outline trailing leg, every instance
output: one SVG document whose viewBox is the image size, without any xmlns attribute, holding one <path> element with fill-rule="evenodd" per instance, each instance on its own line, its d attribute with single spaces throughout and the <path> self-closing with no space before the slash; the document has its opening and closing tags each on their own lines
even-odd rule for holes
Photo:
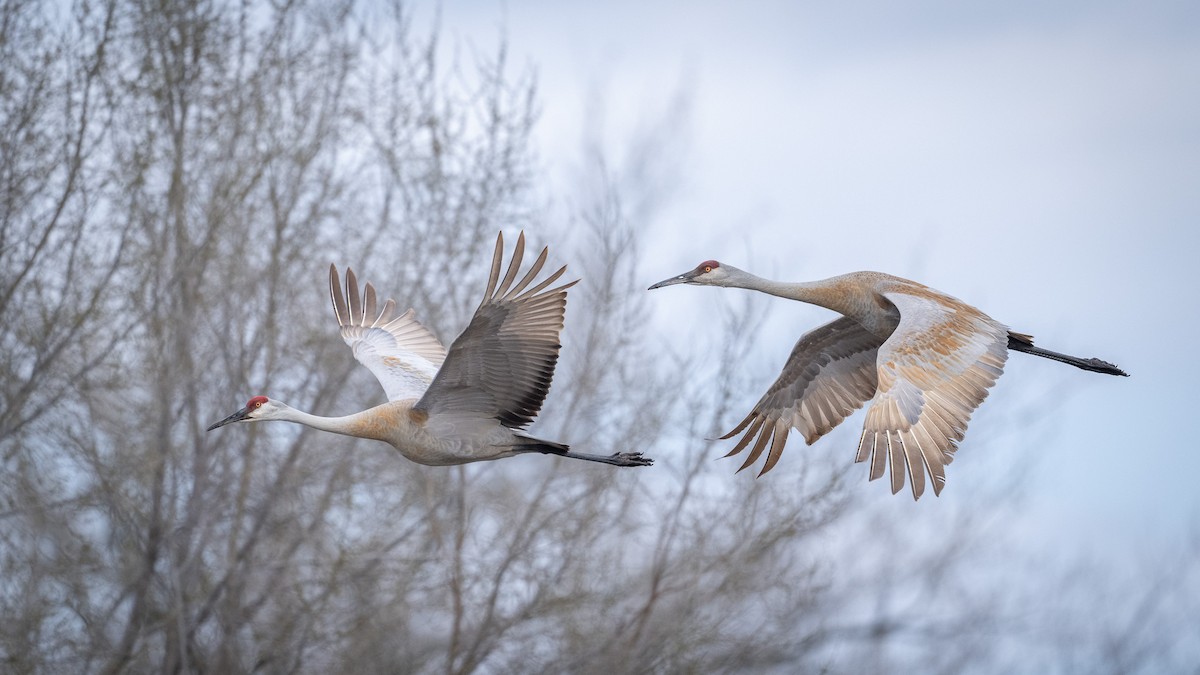
<svg viewBox="0 0 1200 675">
<path fill-rule="evenodd" d="M 574 452 L 570 451 L 569 446 L 565 444 L 526 437 L 518 437 L 519 441 L 514 450 L 519 453 L 533 452 L 624 467 L 649 466 L 653 464 L 653 459 L 643 456 L 641 452 L 615 453 L 609 456 Z"/>
<path fill-rule="evenodd" d="M 1084 358 L 1072 356 L 1044 349 L 1034 346 L 1032 336 L 1010 331 L 1008 335 L 1008 349 L 1034 355 L 1068 364 L 1089 371 L 1118 376 L 1129 376 L 1126 372 L 1114 364 L 1095 358 Z"/>
</svg>

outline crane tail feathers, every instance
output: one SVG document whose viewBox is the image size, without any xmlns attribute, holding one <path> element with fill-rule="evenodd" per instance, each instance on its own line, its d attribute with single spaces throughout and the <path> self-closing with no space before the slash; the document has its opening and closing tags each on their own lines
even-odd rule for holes
<svg viewBox="0 0 1200 675">
<path fill-rule="evenodd" d="M 570 446 L 567 444 L 530 437 L 522 436 L 516 436 L 513 449 L 517 452 L 537 452 L 545 454 L 553 454 L 564 455 L 569 452 Z"/>
</svg>

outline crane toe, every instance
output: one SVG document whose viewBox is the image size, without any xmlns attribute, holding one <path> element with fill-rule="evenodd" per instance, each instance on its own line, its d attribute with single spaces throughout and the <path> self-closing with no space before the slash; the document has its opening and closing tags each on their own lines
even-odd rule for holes
<svg viewBox="0 0 1200 675">
<path fill-rule="evenodd" d="M 645 457 L 641 452 L 629 452 L 625 453 L 614 453 L 611 457 L 613 464 L 620 466 L 651 466 L 654 462 L 653 458 Z"/>
</svg>

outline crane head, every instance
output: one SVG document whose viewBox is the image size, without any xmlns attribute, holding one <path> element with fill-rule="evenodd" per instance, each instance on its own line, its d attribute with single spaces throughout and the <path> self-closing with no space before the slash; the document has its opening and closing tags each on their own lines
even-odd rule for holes
<svg viewBox="0 0 1200 675">
<path fill-rule="evenodd" d="M 650 286 L 648 290 L 678 284 L 715 285 L 726 276 L 726 272 L 717 260 L 706 260 L 687 272 L 661 281 Z"/>
<path fill-rule="evenodd" d="M 248 421 L 256 421 L 262 419 L 266 419 L 265 415 L 275 409 L 272 403 L 267 397 L 259 395 L 251 398 L 245 407 L 235 412 L 224 419 L 211 425 L 207 430 L 210 431 L 215 429 L 235 422 Z"/>
</svg>

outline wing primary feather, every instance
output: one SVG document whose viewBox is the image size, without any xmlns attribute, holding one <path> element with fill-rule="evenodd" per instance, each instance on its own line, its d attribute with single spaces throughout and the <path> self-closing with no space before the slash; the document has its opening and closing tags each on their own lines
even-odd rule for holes
<svg viewBox="0 0 1200 675">
<path fill-rule="evenodd" d="M 905 480 L 905 470 L 904 466 L 905 458 L 905 453 L 899 432 L 890 431 L 887 433 L 888 443 L 888 454 L 890 462 L 891 474 L 891 486 L 892 494 L 896 494 L 903 488 Z"/>
<path fill-rule="evenodd" d="M 345 300 L 340 288 L 340 279 L 335 265 L 330 264 L 330 292 L 336 317 L 340 326 L 346 325 L 346 319 L 348 316 L 348 312 Z"/>
<path fill-rule="evenodd" d="M 481 305 L 488 302 L 493 296 L 499 276 L 503 255 L 503 234 L 501 231 L 498 235 L 488 282 Z"/>
<path fill-rule="evenodd" d="M 766 461 L 763 468 L 758 475 L 760 477 L 772 469 L 780 459 L 783 450 L 789 433 L 789 426 L 784 420 L 777 420 L 774 431 L 774 438 Z"/>
<path fill-rule="evenodd" d="M 942 454 L 937 448 L 937 444 L 926 428 L 922 425 L 913 428 L 913 435 L 917 443 L 922 456 L 924 466 L 929 475 L 936 497 L 940 492 L 945 482 L 945 472 Z"/>
<path fill-rule="evenodd" d="M 925 475 L 923 452 L 919 441 L 914 431 L 909 432 L 907 441 L 904 446 L 906 462 L 908 467 L 914 500 L 919 500 L 924 491 Z"/>
<path fill-rule="evenodd" d="M 526 291 L 513 301 L 521 301 L 536 294 L 547 287 L 564 274 L 567 268 L 565 265 L 534 287 Z M 577 280 L 554 290 L 563 290 L 576 284 L 579 281 Z"/>
<path fill-rule="evenodd" d="M 349 317 L 349 325 L 361 325 L 362 317 L 362 306 L 356 278 L 351 268 L 347 268 L 346 273 L 346 286 L 350 312 Z"/>
<path fill-rule="evenodd" d="M 510 263 L 504 278 L 495 292 L 496 296 L 504 296 L 507 292 L 518 271 L 523 258 L 524 247 L 525 243 L 524 233 L 520 232 Z"/>
<path fill-rule="evenodd" d="M 374 323 L 372 327 L 381 327 L 389 322 L 396 306 L 395 300 L 389 298 L 385 303 L 380 313 Z"/>
<path fill-rule="evenodd" d="M 885 473 L 886 465 L 889 453 L 889 440 L 884 432 L 884 442 L 880 444 L 880 432 L 874 434 L 871 464 L 869 475 L 869 480 L 875 480 L 881 477 Z"/>
<path fill-rule="evenodd" d="M 730 452 L 728 452 L 724 457 L 730 457 L 735 455 L 745 448 L 754 437 L 765 421 L 764 417 L 755 417 L 752 423 L 743 436 Z"/>
<path fill-rule="evenodd" d="M 732 430 L 724 435 L 719 437 L 719 440 L 727 440 L 738 434 L 750 424 L 756 417 L 758 413 L 751 412 Z M 731 455 L 736 453 L 730 453 Z"/>
<path fill-rule="evenodd" d="M 743 464 L 737 471 L 739 472 L 747 468 L 755 462 L 761 455 L 772 436 L 775 428 L 773 425 L 762 429 L 757 441 Z"/>
<path fill-rule="evenodd" d="M 372 322 L 378 315 L 376 314 L 377 304 L 376 292 L 372 284 L 368 282 L 365 286 L 364 313 L 362 325 L 367 326 L 367 320 L 371 318 Z"/>
<path fill-rule="evenodd" d="M 382 327 L 387 330 L 391 329 L 402 324 L 407 320 L 415 318 L 415 309 L 410 308 L 399 316 L 391 320 Z"/>
<path fill-rule="evenodd" d="M 512 300 L 516 296 L 520 295 L 523 289 L 533 280 L 543 267 L 548 255 L 548 247 L 544 247 L 533 265 L 523 278 L 504 296 L 503 300 Z"/>
<path fill-rule="evenodd" d="M 865 427 L 861 435 L 855 459 L 855 463 L 859 463 L 868 459 L 870 452 L 866 443 L 868 431 Z M 872 431 L 872 445 L 873 447 L 874 435 Z"/>
</svg>

